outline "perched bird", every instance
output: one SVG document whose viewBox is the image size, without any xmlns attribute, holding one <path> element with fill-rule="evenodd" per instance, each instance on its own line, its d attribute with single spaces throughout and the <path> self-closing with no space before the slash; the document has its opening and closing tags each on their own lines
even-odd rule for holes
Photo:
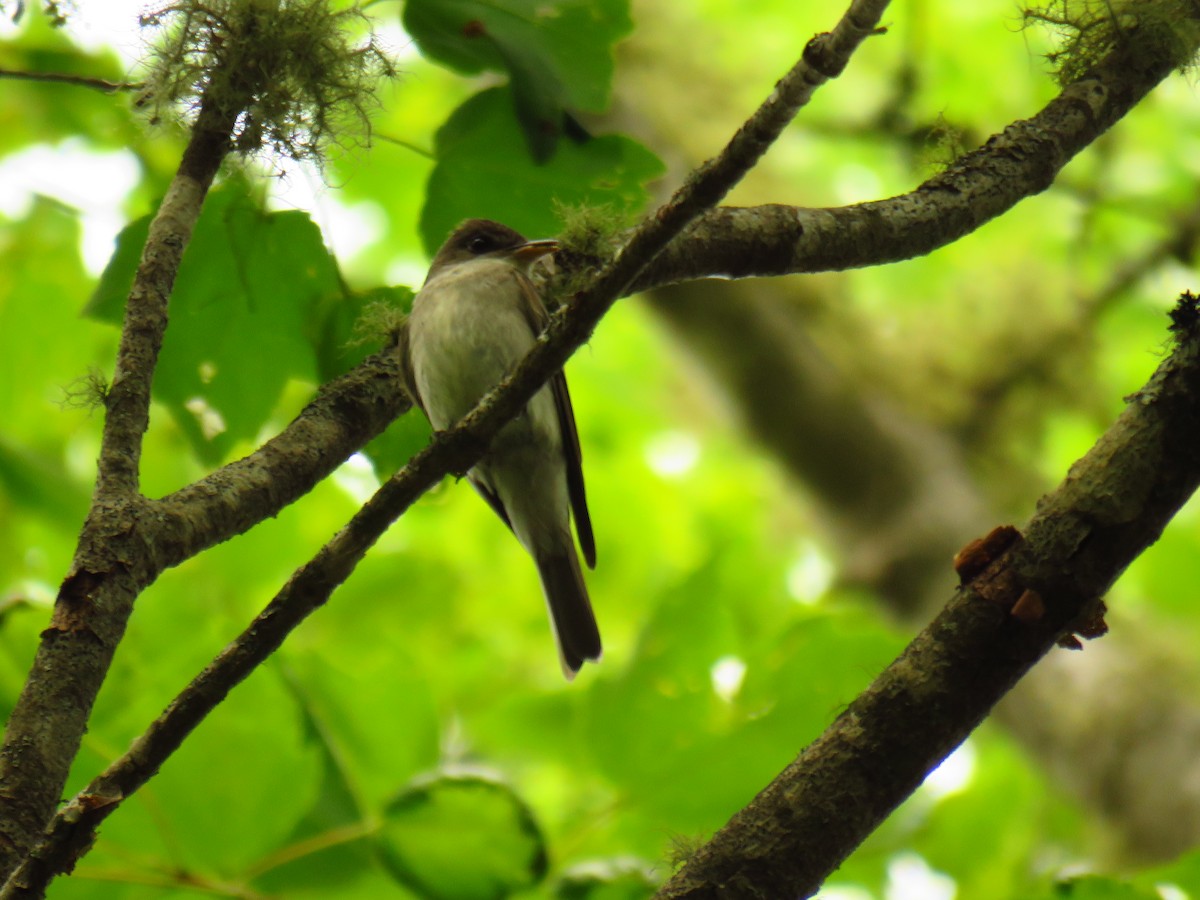
<svg viewBox="0 0 1200 900">
<path fill-rule="evenodd" d="M 531 349 L 549 317 L 528 273 L 533 263 L 558 249 L 555 240 L 528 241 L 513 229 L 492 221 L 476 219 L 460 224 L 437 252 L 401 335 L 401 359 L 410 396 L 421 407 L 435 430 L 444 430 L 469 413 L 486 393 L 499 384 Z M 602 646 L 569 526 L 572 515 L 585 561 L 595 568 L 595 544 L 584 492 L 580 446 L 565 376 L 559 371 L 534 396 L 524 410 L 497 433 L 487 454 L 468 473 L 469 480 L 533 557 L 539 572 L 565 676 L 572 679 L 585 660 L 599 660 Z"/>
</svg>

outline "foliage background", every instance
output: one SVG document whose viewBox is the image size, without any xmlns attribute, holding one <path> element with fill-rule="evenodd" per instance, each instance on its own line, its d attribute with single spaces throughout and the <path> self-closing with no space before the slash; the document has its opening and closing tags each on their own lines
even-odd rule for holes
<svg viewBox="0 0 1200 900">
<path fill-rule="evenodd" d="M 601 562 L 589 582 L 605 636 L 606 659 L 569 686 L 560 680 L 531 563 L 471 491 L 447 482 L 397 524 L 329 604 L 212 716 L 152 783 L 114 816 L 76 874 L 55 884 L 52 897 L 317 896 L 636 897 L 753 795 L 900 650 L 911 628 L 886 614 L 870 591 L 844 583 L 826 513 L 739 429 L 730 401 L 642 304 L 623 300 L 569 366 Z M 393 37 L 404 71 L 374 120 L 374 146 L 337 149 L 320 187 L 313 172 L 290 167 L 281 179 L 230 172 L 185 263 L 143 466 L 143 489 L 157 497 L 248 451 L 298 411 L 318 383 L 362 352 L 335 340 L 385 285 L 418 286 L 428 252 L 461 217 L 490 215 L 535 236 L 559 232 L 564 205 L 604 202 L 631 214 L 646 203 L 663 159 L 670 178 L 718 148 L 829 14 L 783 2 L 637 5 L 576 4 L 602 20 L 564 61 L 522 34 L 500 61 L 512 73 L 464 75 L 423 57 L 399 33 L 400 5 L 382 2 L 370 11 Z M 1176 77 L 1068 168 L 1057 186 L 953 246 L 913 262 L 809 280 L 799 312 L 840 372 L 968 446 L 982 492 L 1016 518 L 1082 453 L 1156 364 L 1164 344 L 1164 310 L 1178 290 L 1194 286 L 1191 252 L 1169 255 L 1109 298 L 1114 270 L 1172 234 L 1173 221 L 1196 206 L 1198 111 L 1191 82 Z M 124 98 L 65 85 L 0 83 L 0 546 L 0 709 L 12 708 L 87 507 L 101 417 L 73 402 L 89 372 L 109 370 L 117 333 L 109 323 L 139 219 L 151 211 L 177 161 L 182 136 L 166 127 L 147 129 Z M 888 36 L 871 41 L 730 201 L 839 205 L 909 190 L 953 152 L 1034 111 L 1056 92 L 1041 57 L 1049 44 L 1000 1 L 897 4 Z M 999 728 L 986 726 L 830 880 L 823 897 L 1200 897 L 1200 862 L 1144 870 L 1121 857 L 1110 832 L 1057 787 Z M 359 457 L 278 518 L 168 573 L 143 596 L 96 710 L 68 792 L 115 757 L 353 511 L 377 476 Z M 1113 591 L 1113 627 L 1140 619 L 1155 651 L 1188 661 L 1197 642 L 1200 522 L 1193 504 Z M 125 77 L 112 50 L 90 48 L 86 17 L 56 32 L 31 9 L 0 45 L 0 67 Z M 585 144 L 562 138 L 545 165 L 534 165 L 523 126 L 568 108 L 600 137 Z M 383 472 L 426 439 L 421 423 L 401 421 L 371 457 Z M 95 206 L 131 224 L 102 280 Z M 100 188 L 114 170 L 132 174 L 125 195 L 106 200 Z M 512 88 L 524 89 L 556 83 L 513 116 Z M 608 44 L 633 29 L 617 48 L 615 96 L 606 91 Z M 437 4 L 408 3 L 402 15 L 410 17 L 436 15 Z M 311 215 L 296 208 L 302 186 L 315 186 Z M 1090 869 L 1129 877 L 1061 882 Z M 1027 373 L 997 397 L 990 387 L 1010 373 Z"/>
</svg>

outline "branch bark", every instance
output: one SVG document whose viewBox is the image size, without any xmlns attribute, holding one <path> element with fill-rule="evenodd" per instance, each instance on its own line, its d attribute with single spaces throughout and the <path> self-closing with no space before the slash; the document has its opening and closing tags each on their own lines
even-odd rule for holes
<svg viewBox="0 0 1200 900">
<path fill-rule="evenodd" d="M 1069 161 L 1133 108 L 1176 67 L 1169 58 L 1133 59 L 1122 49 L 1111 54 L 1084 77 L 1072 83 L 1032 118 L 1015 122 L 914 190 L 897 197 L 833 209 L 807 209 L 777 204 L 745 208 L 722 207 L 701 217 L 641 274 L 634 286 L 637 291 L 712 275 L 738 278 L 840 270 L 888 263 L 927 254 L 976 230 L 1023 199 L 1046 190 Z"/>
<path fill-rule="evenodd" d="M 108 395 L 95 494 L 70 571 L 60 589 L 50 626 L 44 631 L 31 671 L 7 724 L 0 756 L 0 871 L 8 872 L 33 844 L 58 803 L 71 764 L 77 752 L 94 701 L 125 628 L 135 597 L 158 573 L 138 541 L 136 523 L 145 504 L 138 492 L 138 468 L 142 436 L 148 424 L 151 380 L 167 323 L 167 299 L 204 197 L 229 146 L 235 114 L 211 104 L 203 104 L 178 171 L 156 215 L 128 299 L 112 385 Z"/>
<path fill-rule="evenodd" d="M 961 447 L 950 437 L 894 407 L 841 372 L 815 346 L 793 304 L 797 284 L 706 281 L 660 289 L 645 296 L 654 311 L 700 360 L 700 370 L 716 380 L 748 432 L 769 451 L 822 507 L 821 522 L 829 527 L 844 581 L 867 588 L 888 611 L 910 622 L 923 622 L 941 605 L 954 576 L 945 565 L 968 535 L 979 533 L 997 519 L 974 481 Z M 1187 663 L 1161 648 L 1161 637 L 1126 619 L 1114 634 L 1082 655 L 1051 654 L 997 706 L 994 718 L 1027 747 L 1056 783 L 1069 790 L 1120 834 L 1120 861 L 1157 861 L 1172 858 L 1200 841 L 1200 761 L 1192 750 L 1200 733 L 1200 712 Z M 1081 305 L 1085 313 L 1109 302 L 1115 285 L 1191 235 L 1193 213 L 1187 213 L 1165 241 L 1117 268 L 1114 280 Z M 778 396 L 793 398 L 781 407 Z"/>
<path fill-rule="evenodd" d="M 975 726 L 1062 634 L 1086 627 L 1101 596 L 1125 567 L 1159 536 L 1166 524 L 1200 484 L 1200 320 L 1196 298 L 1185 294 L 1175 311 L 1177 348 L 1055 492 L 1043 497 L 1021 536 L 994 558 L 984 558 L 981 568 L 893 664 L 768 787 L 722 829 L 657 894 L 662 898 L 684 898 L 812 896 L 823 881 Z"/>
</svg>

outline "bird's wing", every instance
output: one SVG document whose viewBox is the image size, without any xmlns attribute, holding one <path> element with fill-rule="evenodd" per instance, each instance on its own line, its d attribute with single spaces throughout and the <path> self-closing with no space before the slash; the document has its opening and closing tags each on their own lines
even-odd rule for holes
<svg viewBox="0 0 1200 900">
<path fill-rule="evenodd" d="M 416 385 L 410 350 L 409 324 L 407 319 L 398 330 L 396 352 L 400 360 L 401 374 L 405 389 L 414 405 L 418 406 L 428 419 L 428 414 Z M 472 474 L 468 476 L 471 484 L 510 530 L 512 530 L 511 522 L 505 509 L 499 498 L 490 487 Z"/>
<path fill-rule="evenodd" d="M 473 471 L 468 474 L 468 480 L 478 493 L 488 504 L 514 535 L 516 534 L 508 515 L 498 495 L 479 477 Z"/>
<path fill-rule="evenodd" d="M 395 351 L 400 362 L 401 376 L 405 389 L 412 403 L 419 408 L 428 416 L 416 385 L 416 381 L 413 369 L 410 350 L 409 322 L 406 318 L 398 330 Z"/>
<path fill-rule="evenodd" d="M 595 541 L 587 505 L 583 476 L 581 448 L 565 375 L 560 370 L 549 381 L 558 416 L 566 466 L 568 493 L 581 550 L 589 568 L 594 568 L 596 563 Z M 542 333 L 550 317 L 532 283 L 523 273 L 513 270 L 521 288 L 522 310 L 535 336 Z"/>
</svg>

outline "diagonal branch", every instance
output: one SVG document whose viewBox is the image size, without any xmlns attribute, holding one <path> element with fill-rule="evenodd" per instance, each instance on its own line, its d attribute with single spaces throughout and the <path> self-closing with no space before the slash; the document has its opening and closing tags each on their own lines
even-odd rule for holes
<svg viewBox="0 0 1200 900">
<path fill-rule="evenodd" d="M 670 898 L 812 896 L 823 881 L 985 717 L 990 710 L 1063 634 L 1083 627 L 1113 580 L 1153 541 L 1200 484 L 1200 368 L 1200 313 L 1195 296 L 1183 295 L 1174 315 L 1178 346 L 1086 456 L 1073 466 L 1059 489 L 1043 498 L 1024 531 L 993 559 L 984 558 L 980 568 L 937 617 L 835 722 L 676 874 L 656 896 Z"/>
<path fill-rule="evenodd" d="M 172 567 L 208 548 L 245 531 L 299 499 L 412 406 L 401 385 L 399 361 L 393 353 L 386 351 L 371 356 L 350 371 L 321 387 L 314 398 L 287 427 L 248 456 L 230 463 L 168 496 L 150 503 L 162 526 L 155 536 L 156 563 L 162 568 Z"/>
<path fill-rule="evenodd" d="M 800 60 L 718 156 L 696 171 L 665 206 L 645 221 L 625 247 L 568 306 L 558 312 L 536 346 L 505 383 L 488 394 L 464 420 L 440 435 L 382 487 L 312 561 L 300 569 L 259 617 L 172 704 L 128 752 L 53 818 L 45 837 L 4 884 L 0 899 L 41 896 L 52 877 L 70 869 L 91 843 L 97 826 L 130 794 L 146 781 L 191 731 L 244 677 L 273 652 L 296 625 L 323 603 L 392 522 L 448 473 L 466 471 L 484 454 L 493 435 L 526 404 L 539 388 L 588 337 L 597 322 L 625 291 L 647 262 L 698 214 L 719 200 L 756 162 L 819 85 L 840 72 L 863 39 L 873 32 L 888 0 L 856 0 L 832 32 L 812 38 Z"/>
<path fill-rule="evenodd" d="M 1200 455 L 1191 449 L 1200 433 L 1200 343 L 1194 329 L 1131 402 L 1123 415 L 1085 458 L 1075 465 L 1060 489 L 1042 500 L 1024 539 L 995 567 L 961 593 L 890 669 L 746 811 L 738 816 L 666 888 L 662 897 L 712 897 L 711 883 L 736 884 L 740 878 L 787 877 L 791 896 L 802 886 L 809 891 L 969 732 L 1007 688 L 1049 647 L 1056 634 L 1085 604 L 1102 594 L 1125 566 L 1151 543 L 1200 482 Z M 1040 622 L 1023 624 L 984 600 L 1013 602 L 1025 587 L 1038 591 L 1049 611 Z M 871 810 L 849 804 L 848 797 L 871 798 Z M 787 819 L 797 830 L 786 835 L 775 824 Z M 821 785 L 840 785 L 841 796 L 825 794 Z M 788 868 L 782 858 L 793 854 L 799 868 Z M 775 896 L 732 892 L 721 896 Z"/>
</svg>

